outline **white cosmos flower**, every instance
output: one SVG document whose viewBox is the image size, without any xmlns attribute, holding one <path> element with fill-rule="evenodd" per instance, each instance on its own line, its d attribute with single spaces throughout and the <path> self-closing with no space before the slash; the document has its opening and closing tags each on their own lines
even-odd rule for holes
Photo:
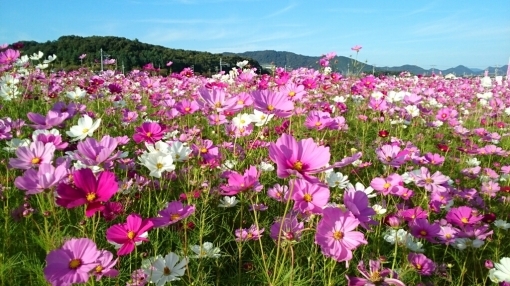
<svg viewBox="0 0 510 286">
<path fill-rule="evenodd" d="M 169 152 L 171 155 L 174 161 L 178 162 L 182 162 L 188 160 L 189 156 L 192 152 L 192 150 L 185 144 L 179 141 L 174 141 L 176 142 L 171 143 L 169 148 Z"/>
<path fill-rule="evenodd" d="M 349 183 L 348 178 L 349 177 L 344 175 L 340 172 L 330 172 L 327 177 L 326 180 L 330 188 L 331 187 L 337 187 L 341 189 L 345 189 L 348 185 Z"/>
<path fill-rule="evenodd" d="M 24 146 L 28 147 L 30 145 L 31 141 L 28 139 L 22 139 L 14 138 L 11 140 L 6 142 L 7 147 L 2 148 L 8 152 L 13 153 L 20 147 Z"/>
<path fill-rule="evenodd" d="M 86 96 L 87 94 L 88 93 L 84 90 L 82 90 L 78 87 L 76 87 L 74 91 L 71 91 L 67 92 L 66 96 L 71 99 L 73 100 L 77 100 L 82 98 Z"/>
<path fill-rule="evenodd" d="M 232 123 L 235 127 L 240 128 L 245 128 L 252 123 L 252 119 L 250 115 L 245 113 L 241 113 L 243 114 L 238 114 L 232 119 Z"/>
<path fill-rule="evenodd" d="M 259 165 L 260 170 L 267 172 L 270 172 L 275 170 L 274 166 L 272 164 L 262 161 Z"/>
<path fill-rule="evenodd" d="M 142 268 L 144 272 L 148 277 L 147 279 L 152 283 L 154 283 L 158 286 L 164 285 L 168 282 L 180 280 L 179 277 L 184 275 L 186 267 L 188 260 L 185 256 L 179 263 L 180 256 L 172 252 L 163 257 L 156 257 L 150 265 Z"/>
<path fill-rule="evenodd" d="M 71 137 L 73 137 L 72 141 L 76 141 L 81 140 L 87 137 L 88 136 L 92 136 L 94 131 L 98 128 L 101 122 L 101 119 L 97 119 L 96 121 L 93 121 L 92 118 L 85 114 L 85 115 L 78 120 L 78 125 L 71 127 L 70 131 L 67 131 L 66 134 Z"/>
<path fill-rule="evenodd" d="M 416 107 L 418 106 L 413 105 L 409 105 L 405 107 L 405 108 L 409 115 L 413 116 L 411 117 L 416 117 L 420 115 L 420 110 Z"/>
<path fill-rule="evenodd" d="M 48 64 L 44 63 L 45 64 L 40 64 L 36 65 L 36 68 L 42 70 L 48 68 Z"/>
<path fill-rule="evenodd" d="M 37 52 L 39 53 L 35 53 L 31 56 L 30 57 L 31 60 L 39 60 L 43 57 L 44 53 L 41 51 Z"/>
<path fill-rule="evenodd" d="M 210 242 L 205 242 L 201 245 L 203 246 L 197 245 L 195 245 L 191 246 L 191 250 L 197 254 L 191 257 L 196 258 L 206 258 L 208 257 L 213 258 L 217 258 L 221 257 L 220 251 L 221 251 L 219 247 L 214 247 L 214 245 Z"/>
<path fill-rule="evenodd" d="M 153 177 L 160 178 L 162 174 L 162 172 L 175 170 L 175 166 L 173 162 L 172 156 L 170 154 L 166 154 L 159 152 L 154 153 L 146 153 L 142 154 L 139 159 L 141 164 L 146 167 L 151 171 L 149 175 Z"/>
<path fill-rule="evenodd" d="M 46 61 L 45 59 L 43 62 L 44 64 L 48 64 L 54 61 L 57 57 L 54 53 L 53 55 L 49 55 Z"/>
<path fill-rule="evenodd" d="M 494 268 L 490 270 L 489 276 L 492 282 L 498 283 L 501 282 L 510 282 L 510 258 L 506 257 L 502 257 L 499 263 L 494 263 Z"/>
<path fill-rule="evenodd" d="M 220 205 L 219 203 L 218 207 L 227 208 L 233 207 L 239 202 L 236 198 L 235 196 L 225 196 L 220 200 Z"/>
<path fill-rule="evenodd" d="M 499 219 L 494 222 L 494 226 L 499 227 L 497 228 L 506 229 L 504 230 L 510 229 L 510 223 L 507 222 L 503 220 L 499 220 Z"/>
<path fill-rule="evenodd" d="M 466 164 L 470 167 L 474 167 L 479 166 L 481 162 L 476 158 L 475 157 L 468 159 L 466 162 Z"/>
<path fill-rule="evenodd" d="M 254 110 L 254 114 L 249 115 L 251 120 L 255 125 L 256 126 L 260 127 L 265 125 L 266 124 L 273 118 L 274 114 L 266 114 L 260 111 L 256 110 Z"/>
<path fill-rule="evenodd" d="M 374 190 L 372 187 L 365 187 L 362 183 L 358 182 L 354 185 L 353 185 L 350 183 L 349 182 L 346 188 L 346 191 L 361 191 L 366 193 L 368 198 L 372 198 L 376 196 L 376 194 L 373 194 Z"/>
<path fill-rule="evenodd" d="M 383 207 L 384 206 L 378 204 L 374 204 L 373 206 L 372 204 L 372 210 L 373 208 L 376 213 L 376 214 L 381 215 L 386 213 L 387 211 L 387 209 Z"/>
</svg>

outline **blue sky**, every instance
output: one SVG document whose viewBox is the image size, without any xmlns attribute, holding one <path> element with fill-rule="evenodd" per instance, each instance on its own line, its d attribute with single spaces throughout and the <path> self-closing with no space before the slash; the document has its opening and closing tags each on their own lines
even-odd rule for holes
<svg viewBox="0 0 510 286">
<path fill-rule="evenodd" d="M 484 69 L 488 66 L 507 65 L 510 55 L 510 2 L 506 0 L 476 1 L 438 1 L 367 0 L 363 1 L 239 0 L 109 0 L 97 1 L 55 0 L 51 1 L 31 0 L 10 1 L 2 0 L 0 12 L 0 43 L 12 43 L 19 40 L 52 41 L 64 35 L 93 36 L 118 36 L 172 48 L 211 52 L 215 53 L 266 50 L 288 51 L 304 55 L 317 56 L 333 51 L 342 56 L 355 56 L 350 48 L 355 45 L 363 46 L 357 59 L 378 66 L 397 66 L 405 64 L 413 64 L 428 69 L 432 67 L 444 69 L 462 64 L 472 68 Z"/>
</svg>

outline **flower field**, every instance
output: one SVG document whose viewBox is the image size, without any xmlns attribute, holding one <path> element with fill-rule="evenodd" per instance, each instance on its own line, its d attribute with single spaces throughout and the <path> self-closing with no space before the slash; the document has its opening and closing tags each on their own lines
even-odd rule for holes
<svg viewBox="0 0 510 286">
<path fill-rule="evenodd" d="M 160 77 L 151 66 L 124 74 L 115 71 L 93 72 L 85 66 L 76 71 L 51 71 L 56 55 L 23 55 L 16 49 L 3 45 L 0 54 L 0 197 L 2 234 L 0 238 L 0 285 L 11 285 L 343 285 L 510 285 L 510 86 L 508 80 L 486 77 L 446 79 L 440 75 L 424 77 L 403 73 L 398 77 L 365 75 L 343 76 L 328 66 L 335 54 L 330 52 L 321 59 L 319 70 L 303 68 L 290 71 L 276 67 L 271 75 L 262 75 L 242 62 L 228 72 L 206 77 L 197 75 L 189 68 Z"/>
</svg>

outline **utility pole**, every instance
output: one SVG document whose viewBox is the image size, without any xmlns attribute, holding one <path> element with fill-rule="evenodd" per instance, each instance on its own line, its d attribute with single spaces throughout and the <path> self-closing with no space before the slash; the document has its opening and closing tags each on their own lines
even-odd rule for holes
<svg viewBox="0 0 510 286">
<path fill-rule="evenodd" d="M 499 65 L 494 65 L 496 66 L 495 71 L 495 76 L 497 76 L 498 69 Z"/>
<path fill-rule="evenodd" d="M 101 72 L 103 72 L 103 51 L 101 47 L 100 51 L 101 57 L 100 62 L 101 60 Z"/>
<path fill-rule="evenodd" d="M 430 65 L 432 68 L 432 74 L 434 74 L 435 70 L 434 72 L 434 68 L 438 65 Z"/>
<path fill-rule="evenodd" d="M 372 74 L 375 75 L 375 64 L 373 64 L 373 70 Z"/>
<path fill-rule="evenodd" d="M 222 70 L 222 66 L 229 66 L 229 64 L 228 63 L 224 64 L 222 63 L 222 59 L 220 56 L 219 70 L 221 74 Z"/>
</svg>

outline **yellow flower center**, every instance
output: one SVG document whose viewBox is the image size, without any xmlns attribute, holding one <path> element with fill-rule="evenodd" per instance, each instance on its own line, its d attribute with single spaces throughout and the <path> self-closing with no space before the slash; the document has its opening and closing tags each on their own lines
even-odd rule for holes
<svg viewBox="0 0 510 286">
<path fill-rule="evenodd" d="M 95 272 L 99 274 L 100 273 L 101 273 L 104 268 L 100 265 L 99 265 L 95 268 Z"/>
<path fill-rule="evenodd" d="M 312 195 L 311 195 L 307 193 L 307 194 L 304 195 L 303 199 L 307 202 L 311 202 L 313 199 Z"/>
<path fill-rule="evenodd" d="M 291 90 L 288 94 L 289 97 L 291 97 L 295 96 L 296 92 L 292 91 Z"/>
<path fill-rule="evenodd" d="M 76 269 L 81 266 L 82 262 L 81 259 L 74 258 L 76 259 L 72 259 L 69 263 L 69 268 L 74 270 L 75 269 Z"/>
<path fill-rule="evenodd" d="M 84 128 L 82 132 L 84 134 L 88 133 L 89 131 L 89 129 L 88 128 Z"/>
<path fill-rule="evenodd" d="M 415 268 L 419 270 L 423 269 L 422 268 L 422 265 L 420 264 L 415 264 Z"/>
<path fill-rule="evenodd" d="M 240 105 L 244 105 L 244 101 L 242 100 L 238 100 L 237 104 Z"/>
<path fill-rule="evenodd" d="M 425 181 L 428 185 L 429 184 L 433 183 L 433 179 L 429 178 L 425 179 Z"/>
<path fill-rule="evenodd" d="M 421 236 L 427 236 L 427 232 L 424 230 L 422 230 L 419 232 Z"/>
<path fill-rule="evenodd" d="M 333 237 L 335 240 L 339 240 L 343 238 L 344 236 L 344 234 L 340 231 L 334 231 L 333 233 Z"/>
<path fill-rule="evenodd" d="M 316 122 L 315 125 L 317 127 L 321 126 L 323 124 L 320 122 Z"/>
<path fill-rule="evenodd" d="M 95 200 L 97 196 L 96 197 L 96 193 L 92 192 L 93 193 L 88 193 L 86 196 L 86 200 L 89 202 L 91 202 Z"/>
<path fill-rule="evenodd" d="M 136 235 L 134 231 L 130 231 L 127 233 L 127 236 L 131 241 L 135 236 Z"/>
<path fill-rule="evenodd" d="M 37 157 L 36 157 L 32 159 L 31 162 L 33 164 L 39 164 L 41 161 L 41 159 Z"/>
<path fill-rule="evenodd" d="M 170 216 L 170 220 L 172 221 L 176 221 L 180 219 L 181 218 L 180 214 L 174 213 L 176 214 L 171 214 Z"/>
<path fill-rule="evenodd" d="M 276 108 L 272 105 L 268 105 L 267 110 L 271 111 L 275 109 Z"/>
<path fill-rule="evenodd" d="M 150 138 L 152 135 L 152 133 L 151 132 L 147 132 L 146 135 L 146 136 Z"/>
<path fill-rule="evenodd" d="M 303 168 L 303 163 L 300 161 L 296 161 L 293 165 L 293 169 L 299 171 L 301 171 Z"/>
<path fill-rule="evenodd" d="M 190 107 L 186 107 L 184 110 L 187 112 L 189 112 L 191 110 Z"/>
<path fill-rule="evenodd" d="M 203 148 L 199 151 L 202 153 L 207 153 L 207 149 L 205 148 Z"/>
<path fill-rule="evenodd" d="M 162 169 L 163 165 L 162 163 L 157 163 L 156 166 L 157 169 L 160 170 Z"/>
<path fill-rule="evenodd" d="M 383 187 L 384 189 L 388 189 L 391 185 L 392 184 L 386 183 L 385 183 Z"/>
<path fill-rule="evenodd" d="M 465 223 L 466 225 L 469 221 L 467 218 L 463 217 L 462 219 L 461 217 L 461 222 Z"/>
</svg>

